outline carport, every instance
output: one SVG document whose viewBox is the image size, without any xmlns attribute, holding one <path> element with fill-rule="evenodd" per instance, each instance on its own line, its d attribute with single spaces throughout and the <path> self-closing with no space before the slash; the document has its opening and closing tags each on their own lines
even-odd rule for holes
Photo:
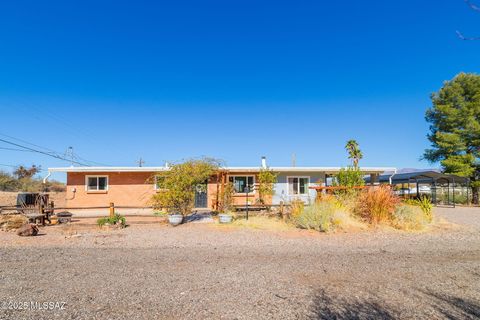
<svg viewBox="0 0 480 320">
<path fill-rule="evenodd" d="M 386 183 L 392 185 L 398 194 L 405 197 L 415 197 L 420 198 L 422 194 L 429 196 L 433 204 L 438 205 L 444 205 L 455 206 L 456 188 L 466 188 L 466 193 L 467 203 L 470 198 L 469 189 L 469 179 L 464 177 L 432 171 L 419 171 L 416 172 L 385 174 L 379 177 L 379 183 Z M 415 185 L 415 193 L 410 191 L 411 184 Z M 368 176 L 365 181 L 368 183 L 370 178 Z M 429 186 L 422 190 L 420 189 L 424 186 Z"/>
</svg>

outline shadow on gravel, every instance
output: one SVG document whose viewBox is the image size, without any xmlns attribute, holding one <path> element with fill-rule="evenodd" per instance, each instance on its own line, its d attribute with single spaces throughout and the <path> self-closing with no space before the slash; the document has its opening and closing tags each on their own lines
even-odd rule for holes
<svg viewBox="0 0 480 320">
<path fill-rule="evenodd" d="M 376 302 L 361 298 L 351 297 L 335 297 L 327 295 L 323 290 L 314 297 L 311 312 L 310 319 L 320 319 L 324 320 L 335 319 L 384 319 L 388 320 L 397 318 L 397 311 L 387 309 L 387 307 Z"/>
<path fill-rule="evenodd" d="M 471 300 L 464 298 L 457 297 L 444 294 L 435 293 L 430 291 L 420 291 L 432 299 L 432 306 L 437 312 L 450 319 L 476 319 L 480 318 L 480 302 Z"/>
<path fill-rule="evenodd" d="M 310 311 L 310 319 L 320 319 L 324 320 L 337 319 L 395 319 L 404 317 L 408 318 L 419 317 L 427 317 L 453 319 L 480 319 L 480 302 L 450 295 L 426 290 L 418 290 L 419 293 L 418 298 L 425 307 L 421 309 L 414 309 L 414 314 L 410 314 L 411 310 L 404 313 L 400 311 L 406 307 L 402 305 L 394 308 L 385 304 L 380 297 L 369 298 L 350 296 L 345 297 L 327 294 L 325 290 L 322 290 L 314 297 Z"/>
</svg>

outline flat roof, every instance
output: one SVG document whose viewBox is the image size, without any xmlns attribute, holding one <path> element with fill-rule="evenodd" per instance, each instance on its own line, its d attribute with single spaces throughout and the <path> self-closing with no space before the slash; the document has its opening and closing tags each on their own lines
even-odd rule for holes
<svg viewBox="0 0 480 320">
<path fill-rule="evenodd" d="M 407 183 L 413 183 L 417 182 L 422 183 L 429 183 L 447 181 L 453 183 L 453 182 L 462 183 L 468 183 L 469 179 L 465 177 L 461 177 L 456 175 L 450 174 L 446 174 L 435 171 L 429 170 L 419 171 L 393 174 L 388 174 L 380 175 L 379 182 L 387 183 L 391 181 L 393 185 L 394 184 Z M 370 176 L 365 179 L 368 184 L 370 181 Z"/>
<path fill-rule="evenodd" d="M 67 172 L 65 173 L 74 172 L 159 172 L 168 170 L 168 168 L 164 166 L 160 167 L 60 167 L 48 168 L 48 172 Z M 315 172 L 338 173 L 342 167 L 269 167 L 270 170 L 277 172 Z M 395 171 L 395 168 L 389 167 L 360 167 L 360 170 L 366 174 L 373 173 L 382 173 L 388 171 Z M 258 172 L 262 169 L 259 167 L 224 167 L 223 170 L 234 172 Z"/>
</svg>

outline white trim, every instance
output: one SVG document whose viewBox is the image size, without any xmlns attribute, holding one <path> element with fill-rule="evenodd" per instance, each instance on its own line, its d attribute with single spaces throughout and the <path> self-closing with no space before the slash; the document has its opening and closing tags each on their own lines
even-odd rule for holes
<svg viewBox="0 0 480 320">
<path fill-rule="evenodd" d="M 54 168 L 48 168 L 48 171 L 53 172 L 87 172 L 85 173 L 93 172 L 91 173 L 97 172 L 99 173 L 110 172 L 160 172 L 169 170 L 168 168 L 162 167 L 56 167 Z"/>
<path fill-rule="evenodd" d="M 88 192 L 107 192 L 109 189 L 109 179 L 108 175 L 86 175 L 85 178 L 85 191 Z M 88 179 L 90 178 L 97 178 L 97 190 L 89 190 L 88 185 Z M 106 189 L 102 190 L 99 190 L 98 187 L 98 178 L 102 178 L 102 177 L 106 178 Z"/>
<path fill-rule="evenodd" d="M 310 180 L 310 176 L 286 176 L 287 192 L 287 196 L 304 196 L 309 195 Z M 289 182 L 289 178 L 299 178 L 297 179 L 303 178 L 307 178 L 308 180 L 308 182 L 306 188 L 306 193 L 290 194 Z M 300 184 L 298 181 L 298 189 L 300 193 Z"/>
<path fill-rule="evenodd" d="M 252 191 L 247 194 L 255 194 L 256 192 L 255 183 L 256 185 L 256 179 L 255 175 L 241 175 L 235 174 L 237 175 L 227 175 L 228 182 L 230 182 L 230 177 L 234 178 L 237 177 L 253 177 L 253 182 L 252 187 L 253 185 L 253 191 Z M 246 195 L 246 193 L 244 192 L 235 192 L 235 194 L 240 195 Z M 248 178 L 247 180 L 247 186 L 248 184 Z"/>
<path fill-rule="evenodd" d="M 90 173 L 98 172 L 100 173 L 109 172 L 160 172 L 169 170 L 169 168 L 163 167 L 58 167 L 54 168 L 48 168 L 48 172 L 84 172 Z M 339 172 L 342 167 L 269 167 L 269 169 L 275 172 L 323 172 L 329 174 L 334 174 Z M 389 167 L 360 167 L 360 171 L 365 174 L 374 173 L 382 173 L 388 171 L 395 171 L 397 168 Z M 225 167 L 224 170 L 237 173 L 248 172 L 258 172 L 262 169 L 259 167 Z"/>
</svg>

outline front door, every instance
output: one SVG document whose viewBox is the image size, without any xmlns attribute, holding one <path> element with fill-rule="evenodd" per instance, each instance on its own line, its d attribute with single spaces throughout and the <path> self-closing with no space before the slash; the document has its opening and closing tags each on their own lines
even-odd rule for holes
<svg viewBox="0 0 480 320">
<path fill-rule="evenodd" d="M 206 184 L 201 184 L 197 185 L 195 193 L 195 199 L 194 204 L 195 208 L 207 208 L 208 206 L 207 184 L 205 183 Z"/>
</svg>

